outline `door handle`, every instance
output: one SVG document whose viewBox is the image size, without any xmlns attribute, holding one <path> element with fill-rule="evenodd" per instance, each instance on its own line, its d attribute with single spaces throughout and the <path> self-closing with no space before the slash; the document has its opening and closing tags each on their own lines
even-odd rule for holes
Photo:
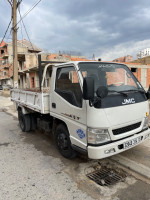
<svg viewBox="0 0 150 200">
<path fill-rule="evenodd" d="M 52 108 L 56 108 L 56 103 L 52 103 Z"/>
</svg>

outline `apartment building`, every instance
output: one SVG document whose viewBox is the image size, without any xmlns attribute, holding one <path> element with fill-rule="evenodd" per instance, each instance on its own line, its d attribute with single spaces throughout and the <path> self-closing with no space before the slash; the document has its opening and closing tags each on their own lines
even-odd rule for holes
<svg viewBox="0 0 150 200">
<path fill-rule="evenodd" d="M 9 72 L 9 57 L 6 45 L 7 44 L 3 41 L 0 45 L 0 84 L 3 85 L 10 85 Z"/>
<path fill-rule="evenodd" d="M 139 58 L 143 58 L 147 56 L 150 56 L 150 48 L 145 48 L 147 49 L 144 49 L 138 52 L 137 55 L 138 60 Z"/>
<path fill-rule="evenodd" d="M 150 83 L 150 56 L 145 57 L 137 59 L 138 60 L 133 60 L 133 57 L 129 55 L 127 56 L 121 57 L 113 60 L 113 62 L 120 62 L 118 63 L 126 64 L 136 77 L 142 85 L 146 91 L 149 87 Z"/>
<path fill-rule="evenodd" d="M 22 87 L 23 82 L 22 71 L 27 68 L 33 67 L 33 66 L 37 65 L 37 54 L 42 51 L 42 50 L 33 44 L 28 41 L 29 40 L 23 39 L 25 40 L 18 40 L 17 43 L 18 58 L 19 82 L 20 87 Z M 3 86 L 12 87 L 13 83 L 13 53 L 12 42 L 6 43 L 3 41 L 0 45 L 0 82 Z"/>
<path fill-rule="evenodd" d="M 141 83 L 145 90 L 149 90 L 148 89 L 150 85 L 150 64 L 145 64 L 133 62 L 122 62 L 122 64 L 125 64 L 132 72 L 138 80 Z"/>
<path fill-rule="evenodd" d="M 21 88 L 28 89 L 32 89 L 39 88 L 39 80 L 38 55 L 40 52 L 41 56 L 42 61 L 51 61 L 51 67 L 57 63 L 67 62 L 72 61 L 88 61 L 88 59 L 84 57 L 80 56 L 73 56 L 65 54 L 58 53 L 42 53 L 41 54 L 42 50 L 38 47 L 28 41 L 29 40 L 23 39 L 25 40 L 19 40 L 17 41 L 18 61 L 18 76 L 19 74 L 18 87 Z M 6 87 L 13 87 L 13 59 L 12 42 L 6 43 L 3 41 L 0 45 L 0 84 L 1 84 Z M 47 74 L 47 81 L 45 82 L 45 86 L 48 86 L 49 74 Z M 42 70 L 43 70 L 46 64 L 44 62 L 42 65 Z"/>
</svg>

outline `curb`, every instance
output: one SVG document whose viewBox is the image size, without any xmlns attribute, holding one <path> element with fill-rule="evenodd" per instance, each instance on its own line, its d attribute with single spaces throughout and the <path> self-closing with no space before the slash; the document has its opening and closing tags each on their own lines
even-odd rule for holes
<svg viewBox="0 0 150 200">
<path fill-rule="evenodd" d="M 131 160 L 125 157 L 120 155 L 115 155 L 117 156 L 111 157 L 111 160 L 115 161 L 123 166 L 128 168 L 137 173 L 138 173 L 143 176 L 149 179 L 150 179 L 150 168 L 146 167 L 146 166 Z"/>
</svg>

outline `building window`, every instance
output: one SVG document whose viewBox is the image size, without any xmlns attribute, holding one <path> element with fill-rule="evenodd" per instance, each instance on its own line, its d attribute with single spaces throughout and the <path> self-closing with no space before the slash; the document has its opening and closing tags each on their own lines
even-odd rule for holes
<svg viewBox="0 0 150 200">
<path fill-rule="evenodd" d="M 6 71 L 4 71 L 3 74 L 3 76 L 6 76 Z"/>
<path fill-rule="evenodd" d="M 31 79 L 31 88 L 34 88 L 35 86 L 35 80 L 33 76 Z"/>
<path fill-rule="evenodd" d="M 5 53 L 4 52 L 4 50 L 1 50 L 1 54 Z"/>
<path fill-rule="evenodd" d="M 23 61 L 19 61 L 19 70 L 23 70 L 24 68 L 24 62 Z"/>
<path fill-rule="evenodd" d="M 137 68 L 131 68 L 131 72 L 135 72 L 133 73 L 137 72 Z"/>
</svg>

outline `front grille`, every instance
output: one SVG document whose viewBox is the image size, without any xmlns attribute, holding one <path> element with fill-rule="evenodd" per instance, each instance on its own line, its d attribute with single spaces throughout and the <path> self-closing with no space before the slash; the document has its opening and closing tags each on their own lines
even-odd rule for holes
<svg viewBox="0 0 150 200">
<path fill-rule="evenodd" d="M 141 123 L 142 122 L 139 122 L 128 126 L 117 129 L 112 130 L 113 134 L 116 135 L 131 131 L 140 127 Z"/>
</svg>

